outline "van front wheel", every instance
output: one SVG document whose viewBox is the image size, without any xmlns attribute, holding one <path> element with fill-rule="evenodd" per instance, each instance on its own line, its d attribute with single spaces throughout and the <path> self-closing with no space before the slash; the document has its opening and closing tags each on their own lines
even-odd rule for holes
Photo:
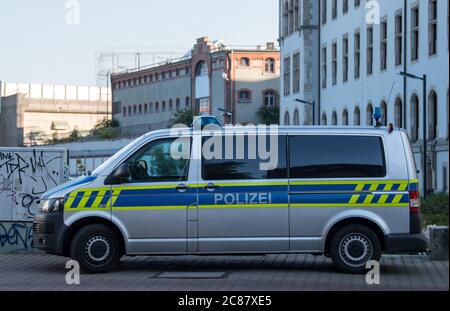
<svg viewBox="0 0 450 311">
<path fill-rule="evenodd" d="M 70 254 L 72 258 L 78 261 L 82 270 L 88 273 L 99 273 L 108 271 L 116 267 L 119 262 L 121 255 L 120 248 L 117 235 L 112 229 L 107 226 L 100 224 L 93 224 L 82 228 L 77 232 L 72 241 Z"/>
<path fill-rule="evenodd" d="M 346 226 L 340 229 L 332 238 L 330 246 L 330 254 L 334 263 L 341 271 L 349 273 L 366 273 L 366 262 L 374 260 L 379 261 L 381 257 L 381 245 L 378 236 L 369 228 L 365 226 L 356 224 Z"/>
</svg>

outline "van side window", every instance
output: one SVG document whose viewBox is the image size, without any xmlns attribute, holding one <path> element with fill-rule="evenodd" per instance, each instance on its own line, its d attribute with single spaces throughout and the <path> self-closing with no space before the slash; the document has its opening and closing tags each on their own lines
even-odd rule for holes
<svg viewBox="0 0 450 311">
<path fill-rule="evenodd" d="M 365 178 L 386 177 L 386 168 L 383 144 L 381 137 L 367 136 L 306 135 L 290 137 L 290 178 L 314 179 L 315 178 Z"/>
<path fill-rule="evenodd" d="M 267 153 L 271 155 L 272 165 L 266 168 L 260 164 L 270 162 L 267 158 L 260 155 L 258 151 L 260 144 L 264 143 L 264 140 L 255 135 L 247 135 L 235 136 L 227 136 L 217 137 L 216 141 L 222 145 L 221 151 L 215 150 L 216 145 L 212 144 L 209 140 L 215 138 L 209 137 L 202 137 L 202 179 L 206 181 L 211 180 L 235 180 L 258 179 L 287 179 L 286 142 L 286 136 L 278 136 L 276 146 L 271 146 L 270 142 L 271 140 L 269 136 L 265 137 L 265 149 L 261 146 Z M 206 158 L 204 152 L 206 143 L 211 152 L 217 151 L 220 157 Z M 232 146 L 232 150 L 228 147 Z"/>
<path fill-rule="evenodd" d="M 188 179 L 189 165 L 189 159 L 174 159 L 171 154 L 171 148 L 173 143 L 178 143 L 177 149 L 181 152 L 182 148 L 189 148 L 184 150 L 190 150 L 190 139 L 188 138 L 179 143 L 180 141 L 175 142 L 175 139 L 163 139 L 151 142 L 133 155 L 127 162 L 129 165 L 131 175 L 128 183 L 151 182 L 168 182 L 185 181 Z"/>
</svg>

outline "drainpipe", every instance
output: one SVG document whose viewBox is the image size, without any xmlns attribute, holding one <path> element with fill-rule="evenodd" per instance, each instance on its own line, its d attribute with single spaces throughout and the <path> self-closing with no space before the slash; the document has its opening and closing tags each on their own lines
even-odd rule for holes
<svg viewBox="0 0 450 311">
<path fill-rule="evenodd" d="M 403 31 L 404 35 L 403 36 L 404 40 L 403 57 L 403 68 L 404 72 L 408 72 L 407 59 L 407 50 L 408 52 L 407 43 L 407 23 L 408 11 L 407 0 L 404 0 L 404 8 Z M 408 79 L 405 75 L 403 78 L 403 128 L 407 129 L 407 83 Z"/>
</svg>

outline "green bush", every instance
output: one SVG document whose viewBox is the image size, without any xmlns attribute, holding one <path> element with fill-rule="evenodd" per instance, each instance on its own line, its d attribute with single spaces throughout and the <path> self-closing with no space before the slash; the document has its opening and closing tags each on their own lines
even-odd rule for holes
<svg viewBox="0 0 450 311">
<path fill-rule="evenodd" d="M 172 118 L 170 120 L 168 126 L 170 128 L 178 124 L 183 124 L 190 127 L 193 122 L 194 117 L 198 115 L 195 111 L 188 109 L 186 110 L 182 110 L 176 111 Z"/>
<path fill-rule="evenodd" d="M 422 200 L 421 205 L 421 211 L 423 219 L 423 226 L 425 227 L 429 225 L 448 225 L 449 221 L 449 195 L 446 193 L 439 193 L 427 196 L 427 198 Z"/>
<path fill-rule="evenodd" d="M 275 106 L 269 106 L 263 105 L 258 109 L 257 114 L 259 117 L 262 123 L 266 125 L 279 124 L 279 118 L 280 114 L 279 107 Z"/>
</svg>

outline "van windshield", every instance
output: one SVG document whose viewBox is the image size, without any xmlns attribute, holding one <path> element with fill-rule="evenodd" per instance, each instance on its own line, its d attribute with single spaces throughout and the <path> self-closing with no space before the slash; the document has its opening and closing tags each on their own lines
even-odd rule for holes
<svg viewBox="0 0 450 311">
<path fill-rule="evenodd" d="M 144 135 L 136 139 L 124 147 L 116 153 L 92 172 L 92 175 L 97 176 L 101 174 L 105 169 L 113 164 L 116 160 L 120 158 L 125 154 L 129 153 L 135 146 L 139 144 L 146 139 L 146 135 Z"/>
</svg>

